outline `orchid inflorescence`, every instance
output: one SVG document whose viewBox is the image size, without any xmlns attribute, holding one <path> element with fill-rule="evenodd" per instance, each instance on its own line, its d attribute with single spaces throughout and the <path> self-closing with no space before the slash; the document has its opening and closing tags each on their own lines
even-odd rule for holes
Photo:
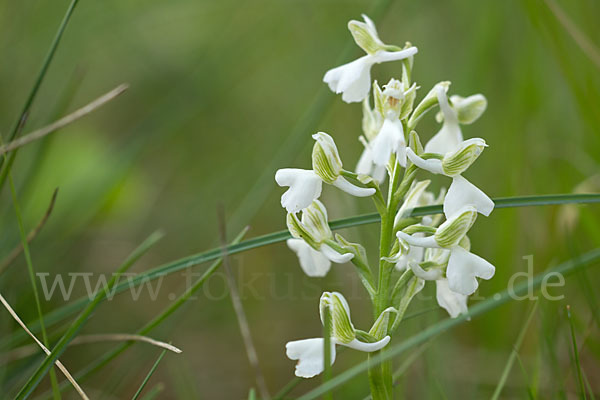
<svg viewBox="0 0 600 400">
<path fill-rule="evenodd" d="M 321 318 L 325 308 L 331 317 L 331 364 L 335 358 L 335 346 L 340 345 L 366 352 L 373 352 L 383 349 L 398 326 L 411 300 L 424 286 L 426 281 L 435 281 L 437 302 L 453 318 L 467 312 L 467 298 L 478 289 L 478 278 L 489 279 L 494 275 L 495 266 L 470 251 L 470 242 L 467 234 L 479 213 L 488 216 L 494 208 L 493 200 L 462 176 L 487 146 L 482 138 L 463 139 L 460 125 L 474 123 L 488 106 L 485 97 L 480 94 L 465 97 L 447 95 L 451 82 L 444 81 L 436 84 L 415 107 L 419 87 L 410 78 L 417 48 L 408 43 L 402 47 L 387 45 L 380 40 L 373 22 L 363 14 L 364 22 L 350 21 L 348 27 L 355 41 L 368 55 L 328 71 L 323 81 L 347 103 L 362 101 L 363 117 L 361 143 L 365 147 L 354 171 L 345 170 L 333 138 L 325 132 L 313 134 L 312 169 L 279 169 L 275 177 L 277 183 L 288 188 L 281 198 L 281 204 L 287 211 L 287 226 L 293 238 L 287 241 L 287 246 L 298 255 L 300 266 L 309 277 L 321 277 L 328 273 L 332 263 L 352 262 L 373 303 L 375 323 L 368 332 L 355 329 L 351 321 L 349 305 L 341 293 L 325 291 L 320 300 Z M 330 231 L 326 207 L 319 200 L 324 182 L 354 196 L 372 198 L 381 217 L 381 229 L 378 278 L 375 282 L 364 247 Z M 295 375 L 308 378 L 324 371 L 324 342 L 322 338 L 291 341 L 286 345 L 288 358 L 298 361 Z M 384 86 L 371 81 L 370 69 L 375 63 L 402 61 L 401 79 L 392 79 Z M 439 106 L 436 120 L 442 124 L 440 129 L 423 147 L 416 127 L 423 116 Z M 427 190 L 430 180 L 416 180 L 418 170 L 452 178 L 447 192 L 443 189 L 437 195 Z M 412 208 L 443 203 L 443 215 L 416 217 L 411 215 Z M 387 200 L 382 189 L 387 177 Z M 374 398 L 377 390 L 371 378 L 371 386 Z M 372 107 L 368 92 L 372 92 Z"/>
</svg>

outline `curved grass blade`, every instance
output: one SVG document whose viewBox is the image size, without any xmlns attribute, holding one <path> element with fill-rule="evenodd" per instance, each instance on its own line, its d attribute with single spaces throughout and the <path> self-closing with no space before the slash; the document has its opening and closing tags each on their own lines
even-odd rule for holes
<svg viewBox="0 0 600 400">
<path fill-rule="evenodd" d="M 162 238 L 162 233 L 156 232 L 148 237 L 141 245 L 137 247 L 119 268 L 108 283 L 104 291 L 99 291 L 70 326 L 52 350 L 51 354 L 47 356 L 26 383 L 16 397 L 17 400 L 26 399 L 33 392 L 49 369 L 66 348 L 69 343 L 76 335 L 83 326 L 92 313 L 100 303 L 117 283 L 121 275 L 125 272 L 148 250 L 159 240 Z"/>
<path fill-rule="evenodd" d="M 430 338 L 463 323 L 467 320 L 488 312 L 512 300 L 516 296 L 522 295 L 532 288 L 536 291 L 549 274 L 558 273 L 567 276 L 589 265 L 600 262 L 600 247 L 577 258 L 565 262 L 556 267 L 537 275 L 529 282 L 524 282 L 515 286 L 511 292 L 507 290 L 495 295 L 491 298 L 476 304 L 470 308 L 469 312 L 454 319 L 446 319 L 413 336 L 401 343 L 390 347 L 387 351 L 367 361 L 362 362 L 340 374 L 325 384 L 321 385 L 299 398 L 299 400 L 308 400 L 315 399 L 343 384 L 358 375 L 367 371 L 370 363 L 381 363 L 395 357 L 409 349 L 426 341 Z"/>
<path fill-rule="evenodd" d="M 223 250 L 231 255 L 287 240 L 291 237 L 287 230 L 282 230 L 243 241 L 239 243 L 229 245 L 225 249 L 216 248 L 199 253 L 162 265 L 138 275 L 127 281 L 119 284 L 115 287 L 115 294 L 126 290 L 133 286 L 200 264 L 221 258 Z M 555 195 L 527 196 L 502 198 L 493 199 L 497 208 L 505 208 L 552 205 L 600 203 L 600 194 L 559 194 Z M 45 315 L 44 320 L 49 325 L 59 322 L 83 308 L 90 301 L 86 296 Z M 379 216 L 376 212 L 337 220 L 330 222 L 331 229 L 336 230 L 379 222 Z M 411 216 L 422 216 L 442 213 L 442 205 L 420 207 L 413 209 Z M 24 339 L 22 335 L 17 334 L 0 343 L 0 349 L 6 348 L 16 341 Z M 30 329 L 35 332 L 39 327 L 34 323 L 29 323 Z"/>
<path fill-rule="evenodd" d="M 158 358 L 155 362 L 151 369 L 148 373 L 138 389 L 132 398 L 132 400 L 137 400 L 142 392 L 147 383 L 157 368 L 162 359 L 166 353 L 166 349 L 161 352 L 161 353 Z"/>
</svg>

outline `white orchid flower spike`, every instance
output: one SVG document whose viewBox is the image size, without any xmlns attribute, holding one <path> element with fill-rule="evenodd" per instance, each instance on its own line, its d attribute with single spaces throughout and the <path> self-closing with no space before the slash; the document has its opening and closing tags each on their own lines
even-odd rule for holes
<svg viewBox="0 0 600 400">
<path fill-rule="evenodd" d="M 415 55 L 418 51 L 416 47 L 410 47 L 405 49 L 401 49 L 395 46 L 390 46 L 385 44 L 380 40 L 373 21 L 363 14 L 363 18 L 365 22 L 351 21 L 348 23 L 348 27 L 353 36 L 355 41 L 367 54 L 354 61 L 332 69 L 325 74 L 323 81 L 328 84 L 331 90 L 337 94 L 342 93 L 342 100 L 348 103 L 361 101 L 367 97 L 371 86 L 371 76 L 370 72 L 372 65 L 384 62 L 402 60 Z"/>
<path fill-rule="evenodd" d="M 407 153 L 408 159 L 419 168 L 424 169 L 435 174 L 441 174 L 452 178 L 453 180 L 444 199 L 444 212 L 447 218 L 451 217 L 465 205 L 471 205 L 476 208 L 479 213 L 488 216 L 493 211 L 494 203 L 486 194 L 468 181 L 461 175 L 477 158 L 483 150 L 487 146 L 484 140 L 480 138 L 473 138 L 462 142 L 454 152 L 448 153 L 441 159 L 435 158 L 425 159 L 415 153 L 412 149 L 408 148 Z"/>
<path fill-rule="evenodd" d="M 320 311 L 322 323 L 325 323 L 324 318 L 324 308 L 328 307 L 331 320 L 331 365 L 335 360 L 336 356 L 335 345 L 342 345 L 357 350 L 365 352 L 372 352 L 380 350 L 389 343 L 390 337 L 386 336 L 381 340 L 373 342 L 364 342 L 356 338 L 356 332 L 350 318 L 350 312 L 348 304 L 345 298 L 340 293 L 334 292 L 326 292 L 321 296 L 320 303 Z M 286 345 L 286 356 L 292 360 L 298 360 L 295 371 L 296 376 L 307 378 L 311 378 L 323 372 L 324 366 L 324 338 L 312 338 L 301 340 L 288 342 Z"/>
<path fill-rule="evenodd" d="M 434 235 L 427 237 L 420 237 L 400 231 L 397 234 L 398 239 L 407 243 L 411 246 L 416 246 L 428 248 L 442 248 L 450 251 L 446 272 L 449 288 L 454 292 L 466 295 L 471 295 L 477 290 L 478 284 L 477 278 L 490 279 L 495 274 L 495 267 L 487 261 L 464 248 L 466 234 L 476 219 L 477 211 L 473 206 L 465 206 L 452 217 L 444 222 L 436 231 Z"/>
<path fill-rule="evenodd" d="M 274 178 L 279 186 L 286 186 L 290 188 L 281 196 L 281 205 L 290 213 L 295 213 L 307 207 L 320 196 L 322 189 L 322 181 L 335 186 L 349 194 L 358 197 L 366 197 L 375 194 L 375 188 L 362 188 L 351 183 L 341 175 L 343 167 L 335 142 L 331 136 L 322 131 L 312 136 L 316 140 L 312 154 L 313 170 L 308 170 L 287 168 L 278 170 Z"/>
</svg>

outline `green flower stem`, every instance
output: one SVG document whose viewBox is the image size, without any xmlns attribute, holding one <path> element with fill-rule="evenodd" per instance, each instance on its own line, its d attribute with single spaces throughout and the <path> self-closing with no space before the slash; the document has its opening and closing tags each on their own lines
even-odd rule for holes
<svg viewBox="0 0 600 400">
<path fill-rule="evenodd" d="M 379 363 L 381 364 L 371 363 L 371 359 L 378 357 L 382 353 L 382 350 L 368 354 L 369 367 L 368 374 L 372 400 L 387 400 L 392 399 L 392 377 L 389 369 L 390 367 L 389 362 Z"/>
<path fill-rule="evenodd" d="M 414 177 L 414 173 L 404 175 L 401 184 L 400 181 L 399 165 L 394 159 L 394 168 L 389 182 L 388 199 L 386 211 L 381 217 L 379 276 L 378 288 L 374 304 L 374 318 L 377 318 L 389 304 L 390 299 L 389 295 L 390 281 L 394 266 L 384 259 L 389 257 L 394 239 L 394 220 L 400 201 L 407 192 Z M 369 379 L 372 396 L 374 400 L 387 399 L 392 399 L 392 386 L 391 361 L 386 361 L 377 366 L 369 367 Z M 395 189 L 399 186 L 403 191 Z M 370 354 L 369 358 L 375 356 Z"/>
</svg>

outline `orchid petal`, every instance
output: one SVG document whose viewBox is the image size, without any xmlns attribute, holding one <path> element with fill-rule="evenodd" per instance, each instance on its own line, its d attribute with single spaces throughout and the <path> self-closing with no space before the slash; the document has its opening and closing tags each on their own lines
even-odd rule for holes
<svg viewBox="0 0 600 400">
<path fill-rule="evenodd" d="M 310 277 L 322 277 L 327 274 L 331 266 L 331 261 L 323 254 L 321 252 L 314 249 L 301 239 L 289 239 L 285 242 L 289 248 L 297 254 L 302 270 Z"/>
<path fill-rule="evenodd" d="M 275 179 L 279 186 L 287 186 L 290 188 L 281 196 L 281 204 L 288 212 L 293 213 L 300 211 L 308 206 L 321 195 L 322 187 L 322 181 L 312 170 L 308 170 L 287 168 L 288 169 L 281 169 L 276 172 Z"/>
<path fill-rule="evenodd" d="M 329 260 L 333 262 L 341 264 L 350 261 L 354 256 L 354 254 L 350 253 L 341 254 L 326 244 L 322 244 L 320 250 L 321 250 L 321 254 Z"/>
<path fill-rule="evenodd" d="M 374 188 L 362 188 L 355 185 L 351 183 L 341 176 L 339 176 L 332 184 L 332 185 L 349 194 L 353 196 L 360 197 L 367 197 L 372 195 L 376 192 Z"/>
<path fill-rule="evenodd" d="M 286 356 L 292 360 L 298 360 L 295 370 L 295 375 L 304 378 L 311 378 L 323 372 L 324 366 L 324 339 L 320 338 L 313 338 L 311 339 L 307 339 L 289 342 L 286 345 Z M 333 364 L 336 356 L 335 345 L 335 341 L 331 340 L 331 364 Z"/>
<path fill-rule="evenodd" d="M 493 201 L 482 191 L 463 177 L 461 175 L 454 177 L 444 200 L 443 207 L 446 218 L 449 218 L 466 205 L 471 205 L 480 213 L 488 217 L 493 210 L 495 205 Z"/>
<path fill-rule="evenodd" d="M 360 341 L 357 339 L 355 339 L 349 343 L 343 345 L 350 348 L 360 351 L 365 352 L 372 352 L 380 350 L 388 344 L 390 340 L 390 336 L 387 336 L 382 339 L 376 342 L 372 343 L 368 343 Z"/>
<path fill-rule="evenodd" d="M 410 161 L 418 167 L 422 169 L 426 170 L 434 174 L 443 174 L 442 161 L 434 158 L 425 160 L 416 154 L 414 152 L 411 148 L 406 148 L 406 155 Z"/>
<path fill-rule="evenodd" d="M 465 314 L 468 312 L 467 303 L 467 296 L 450 290 L 447 279 L 440 279 L 436 281 L 436 298 L 439 305 L 447 311 L 451 318 L 455 318 L 461 314 Z"/>
<path fill-rule="evenodd" d="M 459 246 L 456 246 L 451 249 L 451 252 L 446 273 L 448 280 L 450 290 L 465 295 L 471 295 L 477 290 L 478 286 L 477 277 L 488 280 L 495 274 L 495 267 L 490 263 L 484 259 L 476 255 L 471 253 Z"/>
</svg>

